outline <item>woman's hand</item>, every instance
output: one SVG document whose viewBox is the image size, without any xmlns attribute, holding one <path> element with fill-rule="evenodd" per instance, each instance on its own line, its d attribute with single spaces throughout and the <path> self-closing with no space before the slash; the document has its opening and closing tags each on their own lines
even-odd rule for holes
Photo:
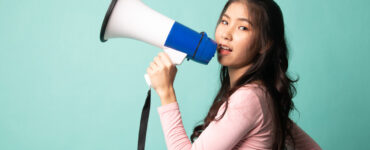
<svg viewBox="0 0 370 150">
<path fill-rule="evenodd" d="M 173 84 L 175 76 L 177 72 L 177 69 L 175 65 L 173 65 L 168 55 L 164 52 L 160 52 L 154 59 L 154 61 L 150 63 L 150 65 L 147 69 L 147 73 L 150 79 L 152 88 L 156 91 L 161 98 L 163 98 L 167 97 L 173 94 L 170 92 L 174 92 L 173 89 Z"/>
</svg>

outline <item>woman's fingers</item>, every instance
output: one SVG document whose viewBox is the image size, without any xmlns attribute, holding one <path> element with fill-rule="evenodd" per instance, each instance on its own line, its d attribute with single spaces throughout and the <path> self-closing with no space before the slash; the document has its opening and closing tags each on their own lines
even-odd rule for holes
<svg viewBox="0 0 370 150">
<path fill-rule="evenodd" d="M 154 59 L 154 63 L 156 64 L 157 68 L 157 69 L 161 69 L 165 66 L 164 65 L 162 61 L 159 56 L 156 56 Z"/>
<path fill-rule="evenodd" d="M 164 65 L 164 66 L 169 67 L 173 65 L 171 60 L 169 56 L 164 52 L 160 52 L 158 55 L 162 61 Z"/>
<path fill-rule="evenodd" d="M 177 69 L 172 63 L 172 62 L 167 54 L 163 52 L 161 52 L 155 57 L 154 58 L 153 62 L 151 62 L 149 67 L 147 68 L 147 72 L 151 81 L 151 85 L 157 92 L 160 91 L 159 93 L 163 93 L 161 91 L 165 90 L 170 87 L 174 80 L 177 70 Z"/>
<path fill-rule="evenodd" d="M 151 62 L 149 67 L 147 69 L 147 73 L 149 74 L 165 69 L 167 70 L 168 69 L 173 65 L 171 60 L 168 55 L 164 52 L 160 52 L 155 58 L 154 56 L 153 62 Z"/>
<path fill-rule="evenodd" d="M 165 67 L 168 68 L 172 66 L 173 65 L 172 62 L 169 57 L 165 52 L 160 52 L 154 59 L 153 64 L 154 62 L 153 66 L 152 64 L 153 70 L 161 70 L 165 68 Z"/>
<path fill-rule="evenodd" d="M 149 66 L 146 71 L 148 75 L 151 75 L 152 71 L 152 68 Z"/>
<path fill-rule="evenodd" d="M 152 61 L 147 69 L 147 73 L 150 75 L 158 70 L 158 66 L 156 62 L 154 61 Z"/>
<path fill-rule="evenodd" d="M 157 65 L 153 62 L 151 62 L 149 68 L 150 66 L 151 71 L 155 71 L 157 67 Z"/>
</svg>

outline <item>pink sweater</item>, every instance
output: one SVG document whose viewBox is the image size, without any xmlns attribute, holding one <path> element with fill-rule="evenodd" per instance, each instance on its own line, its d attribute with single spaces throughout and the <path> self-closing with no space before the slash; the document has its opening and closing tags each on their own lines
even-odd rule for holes
<svg viewBox="0 0 370 150">
<path fill-rule="evenodd" d="M 263 95 L 263 88 L 259 88 L 258 84 L 249 84 L 239 89 L 230 96 L 228 108 L 224 116 L 221 120 L 211 122 L 207 128 L 202 133 L 192 144 L 186 134 L 182 121 L 181 116 L 177 102 L 172 103 L 158 107 L 159 114 L 168 150 L 221 150 L 240 149 L 244 150 L 259 149 L 272 149 L 272 140 L 273 126 L 272 117 L 268 102 L 268 97 Z M 295 124 L 294 123 L 293 132 L 296 144 L 295 149 L 300 150 L 320 150 L 319 145 L 314 140 Z M 216 117 L 217 118 L 222 114 L 225 108 L 225 102 L 220 108 Z"/>
</svg>

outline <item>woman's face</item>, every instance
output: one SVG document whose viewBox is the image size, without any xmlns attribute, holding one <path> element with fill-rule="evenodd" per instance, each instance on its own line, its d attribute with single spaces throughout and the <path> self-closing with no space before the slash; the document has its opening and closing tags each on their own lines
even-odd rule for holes
<svg viewBox="0 0 370 150">
<path fill-rule="evenodd" d="M 219 63 L 230 68 L 239 68 L 248 65 L 253 58 L 257 54 L 256 50 L 250 49 L 253 40 L 252 33 L 253 31 L 251 19 L 250 20 L 248 9 L 244 3 L 238 2 L 232 2 L 229 6 L 225 12 L 221 17 L 222 17 L 220 22 L 217 26 L 215 33 L 215 38 L 218 45 L 217 51 Z"/>
</svg>

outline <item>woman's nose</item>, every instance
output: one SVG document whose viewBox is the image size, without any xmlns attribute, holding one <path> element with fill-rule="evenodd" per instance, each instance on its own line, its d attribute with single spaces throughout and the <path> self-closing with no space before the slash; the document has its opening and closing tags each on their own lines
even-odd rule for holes
<svg viewBox="0 0 370 150">
<path fill-rule="evenodd" d="M 226 40 L 230 40 L 231 42 L 232 38 L 232 31 L 230 29 L 226 29 L 222 34 L 222 38 Z"/>
</svg>

